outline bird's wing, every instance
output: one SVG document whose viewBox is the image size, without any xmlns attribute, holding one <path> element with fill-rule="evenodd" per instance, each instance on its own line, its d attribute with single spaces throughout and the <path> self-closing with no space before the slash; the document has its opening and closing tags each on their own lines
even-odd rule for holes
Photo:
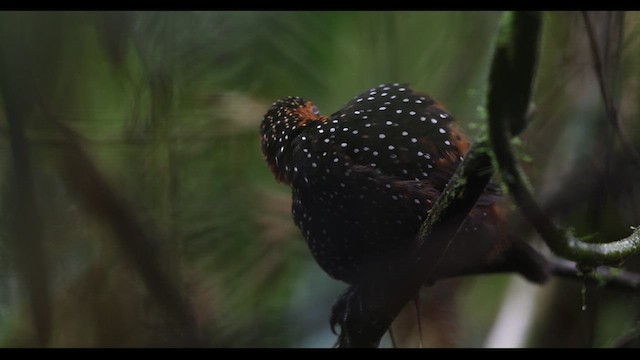
<svg viewBox="0 0 640 360">
<path fill-rule="evenodd" d="M 452 116 L 430 97 L 413 91 L 407 84 L 383 84 L 357 96 L 347 103 L 343 108 L 320 121 L 308 123 L 307 128 L 294 142 L 294 155 L 299 158 L 299 164 L 307 163 L 311 172 L 326 169 L 336 163 L 349 163 L 351 167 L 365 169 L 384 181 L 394 181 L 406 184 L 422 184 L 421 189 L 432 187 L 432 192 L 440 193 L 444 189 L 469 147 L 469 143 L 461 132 L 457 129 Z M 479 202 L 489 204 L 499 199 L 499 193 L 493 187 L 488 189 Z"/>
<path fill-rule="evenodd" d="M 340 110 L 328 117 L 336 127 L 334 142 L 348 144 L 343 150 L 353 157 L 355 163 L 376 168 L 384 175 L 393 176 L 401 180 L 427 181 L 441 192 L 455 170 L 468 146 L 467 142 L 452 124 L 453 118 L 430 97 L 415 92 L 405 84 L 387 84 L 363 93 L 353 99 Z"/>
</svg>

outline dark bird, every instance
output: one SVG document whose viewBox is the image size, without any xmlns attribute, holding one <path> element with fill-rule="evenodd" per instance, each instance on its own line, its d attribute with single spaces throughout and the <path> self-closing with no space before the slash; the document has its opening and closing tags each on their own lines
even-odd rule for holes
<svg viewBox="0 0 640 360">
<path fill-rule="evenodd" d="M 405 84 L 381 84 L 355 97 L 339 110 L 328 116 L 321 115 L 313 103 L 298 97 L 288 97 L 274 102 L 262 121 L 260 128 L 262 151 L 271 170 L 277 180 L 291 186 L 293 197 L 292 212 L 295 223 L 300 229 L 317 263 L 332 277 L 350 284 L 357 284 L 391 273 L 409 259 L 415 249 L 415 238 L 428 211 L 444 189 L 469 147 L 469 142 L 455 125 L 452 116 L 430 96 L 415 92 Z M 486 190 L 468 216 L 452 244 L 436 268 L 437 278 L 496 271 L 516 271 L 532 281 L 541 282 L 548 277 L 545 259 L 524 242 L 508 234 L 497 188 L 493 183 Z"/>
</svg>

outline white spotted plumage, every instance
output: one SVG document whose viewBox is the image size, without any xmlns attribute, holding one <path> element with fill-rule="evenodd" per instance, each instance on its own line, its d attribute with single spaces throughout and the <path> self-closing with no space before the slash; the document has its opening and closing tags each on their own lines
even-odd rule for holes
<svg viewBox="0 0 640 360">
<path fill-rule="evenodd" d="M 300 227 L 316 260 L 331 276 L 352 283 L 369 270 L 367 258 L 380 256 L 396 248 L 402 248 L 410 245 L 428 209 L 438 196 L 464 154 L 458 147 L 459 141 L 452 137 L 451 117 L 426 96 L 414 92 L 404 84 L 383 84 L 355 97 L 340 110 L 326 117 L 320 117 L 302 122 L 289 122 L 283 127 L 288 140 L 281 136 L 269 137 L 267 131 L 263 131 L 263 153 L 267 147 L 264 142 L 277 140 L 281 147 L 276 171 L 287 172 L 282 177 L 288 179 L 293 189 L 292 211 L 295 223 Z M 284 118 L 285 109 L 278 115 Z"/>
</svg>

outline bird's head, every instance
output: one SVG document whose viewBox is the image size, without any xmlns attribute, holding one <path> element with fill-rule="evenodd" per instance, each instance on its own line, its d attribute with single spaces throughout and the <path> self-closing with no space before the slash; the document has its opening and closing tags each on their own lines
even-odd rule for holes
<svg viewBox="0 0 640 360">
<path fill-rule="evenodd" d="M 305 127 L 311 122 L 318 121 L 324 118 L 319 115 L 318 108 L 311 102 L 299 97 L 294 97 L 290 96 L 276 101 L 270 107 L 263 119 L 260 128 L 262 151 L 271 170 L 278 181 L 290 183 L 292 142 Z"/>
</svg>

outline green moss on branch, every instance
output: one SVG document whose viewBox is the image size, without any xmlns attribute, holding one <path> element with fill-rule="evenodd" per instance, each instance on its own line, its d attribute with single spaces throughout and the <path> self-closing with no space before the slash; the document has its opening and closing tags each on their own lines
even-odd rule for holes
<svg viewBox="0 0 640 360">
<path fill-rule="evenodd" d="M 627 258 L 640 252 L 640 230 L 636 229 L 629 237 L 609 243 L 588 243 L 579 240 L 568 231 L 555 224 L 540 208 L 526 186 L 525 176 L 519 169 L 510 144 L 510 136 L 522 130 L 525 123 L 527 106 L 519 100 L 523 98 L 520 92 L 530 93 L 538 44 L 537 35 L 540 15 L 529 13 L 516 13 L 505 16 L 505 23 L 511 24 L 513 28 L 499 37 L 491 72 L 488 110 L 489 114 L 489 135 L 496 162 L 503 179 L 518 206 L 528 220 L 536 229 L 553 252 L 560 256 L 588 266 L 609 265 L 619 265 Z M 524 54 L 531 56 L 533 60 L 525 60 Z M 513 105 L 514 93 L 517 105 Z M 514 49 L 519 49 L 517 53 L 513 53 Z"/>
</svg>

